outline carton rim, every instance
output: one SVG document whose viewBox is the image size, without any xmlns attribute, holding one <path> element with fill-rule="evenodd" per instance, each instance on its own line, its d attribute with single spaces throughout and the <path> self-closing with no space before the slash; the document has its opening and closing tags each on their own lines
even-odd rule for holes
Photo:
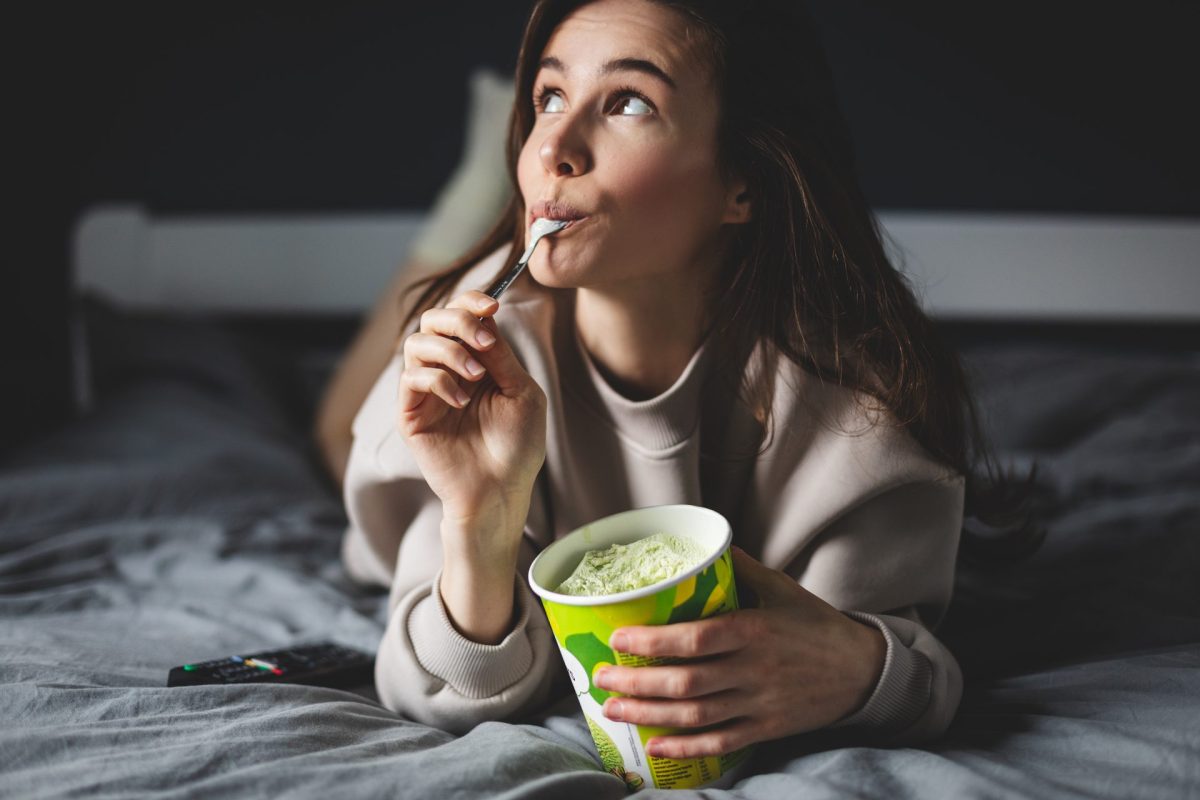
<svg viewBox="0 0 1200 800">
<path fill-rule="evenodd" d="M 732 527 L 724 515 L 711 508 L 690 504 L 663 504 L 621 511 L 592 521 L 575 529 L 548 545 L 535 557 L 528 570 L 528 581 L 531 588 L 540 598 L 563 605 L 582 606 L 599 606 L 619 604 L 653 595 L 699 574 L 709 567 L 728 550 L 732 542 Z M 641 588 L 608 595 L 568 595 L 555 592 L 545 588 L 534 578 L 535 569 L 545 554 L 576 536 L 589 527 L 627 515 L 640 515 L 648 511 L 671 508 L 683 508 L 715 516 L 723 523 L 725 530 L 724 542 L 699 564 L 673 577 Z"/>
</svg>

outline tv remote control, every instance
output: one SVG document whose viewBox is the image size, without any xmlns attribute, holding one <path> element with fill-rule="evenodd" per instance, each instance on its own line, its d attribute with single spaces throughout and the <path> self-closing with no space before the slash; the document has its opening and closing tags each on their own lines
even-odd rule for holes
<svg viewBox="0 0 1200 800">
<path fill-rule="evenodd" d="M 291 683 L 338 688 L 350 688 L 372 683 L 374 672 L 374 656 L 362 651 L 329 642 L 322 642 L 244 656 L 238 655 L 171 668 L 167 683 L 168 687 L 214 684 L 249 683 Z"/>
</svg>

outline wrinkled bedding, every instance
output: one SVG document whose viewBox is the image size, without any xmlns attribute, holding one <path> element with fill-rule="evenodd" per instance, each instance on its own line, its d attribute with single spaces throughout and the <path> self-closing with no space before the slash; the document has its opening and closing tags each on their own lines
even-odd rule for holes
<svg viewBox="0 0 1200 800">
<path fill-rule="evenodd" d="M 93 307 L 89 324 L 95 403 L 92 413 L 0 461 L 0 797 L 181 796 L 608 798 L 625 796 L 624 783 L 603 771 L 574 698 L 567 696 L 529 721 L 485 723 L 461 738 L 402 718 L 379 705 L 370 686 L 352 692 L 295 685 L 164 688 L 169 667 L 191 661 L 327 639 L 373 651 L 383 630 L 386 593 L 353 586 L 340 568 L 337 548 L 346 522 L 339 495 L 323 479 L 302 421 L 304 383 L 284 361 L 207 320 L 155 318 Z M 1200 365 L 1195 354 L 1040 344 L 979 344 L 963 350 L 1001 457 L 1007 464 L 1037 463 L 1048 537 L 1033 559 L 995 568 L 962 562 L 952 608 L 939 634 L 962 662 L 967 685 L 959 713 L 945 738 L 926 748 L 872 748 L 814 734 L 762 745 L 735 786 L 702 796 L 760 798 L 908 797 L 1169 798 L 1200 796 Z"/>
</svg>

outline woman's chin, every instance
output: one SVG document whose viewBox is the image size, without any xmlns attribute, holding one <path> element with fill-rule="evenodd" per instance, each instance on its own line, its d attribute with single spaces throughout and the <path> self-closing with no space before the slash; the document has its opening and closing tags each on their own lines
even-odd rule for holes
<svg viewBox="0 0 1200 800">
<path fill-rule="evenodd" d="M 561 254 L 549 255 L 535 252 L 526 269 L 538 284 L 552 288 L 578 288 L 590 282 L 588 278 L 592 271 L 582 260 L 568 260 Z"/>
</svg>

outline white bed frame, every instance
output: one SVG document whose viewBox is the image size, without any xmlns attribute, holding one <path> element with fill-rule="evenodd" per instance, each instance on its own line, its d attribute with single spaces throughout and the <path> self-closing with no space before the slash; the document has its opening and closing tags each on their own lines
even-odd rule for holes
<svg viewBox="0 0 1200 800">
<path fill-rule="evenodd" d="M 92 290 L 122 304 L 143 309 L 264 314 L 356 314 L 368 309 L 405 258 L 424 220 L 424 213 L 155 217 L 136 206 L 103 206 L 90 209 L 77 222 L 73 243 L 74 284 L 79 289 Z M 879 216 L 898 262 L 913 281 L 928 313 L 941 319 L 1193 322 L 1200 320 L 1200 220 L 1150 218 L 881 212 Z"/>
</svg>

